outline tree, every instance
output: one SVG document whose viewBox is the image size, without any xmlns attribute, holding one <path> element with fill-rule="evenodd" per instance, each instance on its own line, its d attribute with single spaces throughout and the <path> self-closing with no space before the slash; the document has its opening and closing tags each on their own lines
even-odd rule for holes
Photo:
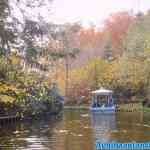
<svg viewBox="0 0 150 150">
<path fill-rule="evenodd" d="M 72 58 L 76 58 L 75 57 L 78 53 L 79 51 L 78 46 L 76 42 L 77 42 L 75 38 L 76 38 L 76 34 L 79 32 L 80 28 L 81 27 L 77 24 L 72 25 L 74 26 L 67 25 L 66 24 L 65 29 L 66 30 L 62 31 L 61 36 L 61 40 L 63 44 L 63 51 L 65 63 L 66 72 L 65 85 L 65 95 L 67 99 L 68 94 L 69 80 L 69 68 L 70 60 L 68 59 Z"/>
<path fill-rule="evenodd" d="M 134 55 L 136 55 L 140 53 L 142 53 L 147 50 L 149 49 L 150 45 L 149 46 L 150 38 L 150 31 L 149 27 L 150 23 L 149 18 L 150 20 L 150 14 L 146 14 L 148 15 L 137 16 L 135 20 L 131 25 L 128 31 L 124 41 L 123 46 L 124 50 Z"/>
<path fill-rule="evenodd" d="M 9 1 L 8 0 L 1 0 L 0 3 L 0 13 L 1 11 L 0 16 L 0 48 L 1 54 L 9 53 L 10 51 L 10 44 L 13 43 L 14 43 L 15 34 L 13 28 L 12 29 L 13 25 L 14 24 L 10 21 L 9 20 L 10 14 L 10 10 Z"/>
<path fill-rule="evenodd" d="M 109 32 L 109 37 L 107 38 L 111 38 L 112 42 L 111 40 L 112 48 L 112 55 L 116 57 L 117 56 L 122 54 L 123 52 L 121 48 L 123 39 L 124 39 L 124 37 L 128 31 L 129 26 L 131 25 L 134 20 L 134 17 L 127 12 L 116 12 L 118 13 L 113 13 L 113 14 L 109 16 L 109 18 L 105 20 L 104 31 L 107 35 Z"/>
<path fill-rule="evenodd" d="M 111 61 L 113 58 L 113 54 L 112 41 L 111 37 L 110 37 L 106 39 L 106 42 L 104 46 L 104 59 Z"/>
<path fill-rule="evenodd" d="M 77 39 L 79 30 L 80 30 L 80 25 L 76 24 L 70 25 L 71 24 L 66 24 L 64 25 L 59 27 L 58 32 L 54 33 L 56 34 L 56 40 L 52 40 L 49 46 L 50 55 L 58 59 L 63 59 L 65 64 L 66 75 L 65 80 L 65 92 L 66 98 L 67 98 L 69 82 L 69 70 L 72 57 L 73 58 L 75 58 L 79 51 L 79 44 Z"/>
</svg>

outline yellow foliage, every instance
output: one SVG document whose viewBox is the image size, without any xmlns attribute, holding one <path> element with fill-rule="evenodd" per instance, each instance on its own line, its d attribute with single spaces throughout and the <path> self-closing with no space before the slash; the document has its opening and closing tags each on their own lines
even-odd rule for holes
<svg viewBox="0 0 150 150">
<path fill-rule="evenodd" d="M 12 56 L 10 58 L 13 65 L 19 65 L 21 62 L 21 58 L 15 54 L 12 54 Z"/>
<path fill-rule="evenodd" d="M 9 85 L 11 84 L 7 85 L 9 84 L 4 84 L 0 83 L 0 93 L 6 93 L 8 91 L 13 91 L 17 94 L 21 93 L 19 92 L 21 91 L 14 86 L 15 85 Z"/>
<path fill-rule="evenodd" d="M 22 89 L 16 89 L 18 88 L 13 85 L 8 84 L 4 83 L 0 83 L 0 101 L 8 103 L 7 102 L 13 103 L 16 99 L 16 97 L 15 96 L 7 95 L 10 93 L 16 93 L 14 94 L 19 95 L 24 92 L 20 90 Z"/>
<path fill-rule="evenodd" d="M 12 103 L 15 101 L 15 98 L 11 96 L 5 95 L 0 94 L 0 101 L 5 103 L 9 103 L 7 102 Z"/>
</svg>

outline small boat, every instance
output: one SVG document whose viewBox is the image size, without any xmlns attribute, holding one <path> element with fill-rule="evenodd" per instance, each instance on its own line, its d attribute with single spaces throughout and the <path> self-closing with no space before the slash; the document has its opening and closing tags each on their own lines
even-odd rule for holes
<svg viewBox="0 0 150 150">
<path fill-rule="evenodd" d="M 101 89 L 94 91 L 92 91 L 92 106 L 91 104 L 90 109 L 92 112 L 105 113 L 115 113 L 116 107 L 115 108 L 114 100 L 112 96 L 113 95 L 113 91 L 102 88 Z"/>
</svg>

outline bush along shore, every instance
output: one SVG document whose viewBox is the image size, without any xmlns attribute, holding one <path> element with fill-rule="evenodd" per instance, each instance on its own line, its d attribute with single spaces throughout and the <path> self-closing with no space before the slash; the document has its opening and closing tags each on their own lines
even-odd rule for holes
<svg viewBox="0 0 150 150">
<path fill-rule="evenodd" d="M 20 64 L 19 60 L 17 60 L 17 56 L 12 56 L 12 55 L 8 57 L 1 56 L 0 59 L 0 116 L 10 116 L 14 115 L 18 116 L 22 118 L 28 118 L 35 117 L 46 114 L 59 114 L 61 111 L 63 107 L 63 97 L 60 96 L 57 86 L 53 83 L 48 80 L 48 78 L 42 74 L 35 72 L 29 71 L 31 72 L 26 72 L 26 70 L 23 70 L 22 66 L 18 64 Z"/>
</svg>

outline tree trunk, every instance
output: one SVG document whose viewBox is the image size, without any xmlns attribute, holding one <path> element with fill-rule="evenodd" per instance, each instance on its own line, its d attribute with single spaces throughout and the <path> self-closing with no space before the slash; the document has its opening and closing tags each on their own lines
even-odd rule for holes
<svg viewBox="0 0 150 150">
<path fill-rule="evenodd" d="M 67 55 L 65 62 L 66 60 L 65 65 L 66 69 L 65 67 L 66 71 L 65 84 L 65 98 L 67 101 L 68 97 L 68 93 L 69 79 L 69 62 L 68 57 Z"/>
</svg>

